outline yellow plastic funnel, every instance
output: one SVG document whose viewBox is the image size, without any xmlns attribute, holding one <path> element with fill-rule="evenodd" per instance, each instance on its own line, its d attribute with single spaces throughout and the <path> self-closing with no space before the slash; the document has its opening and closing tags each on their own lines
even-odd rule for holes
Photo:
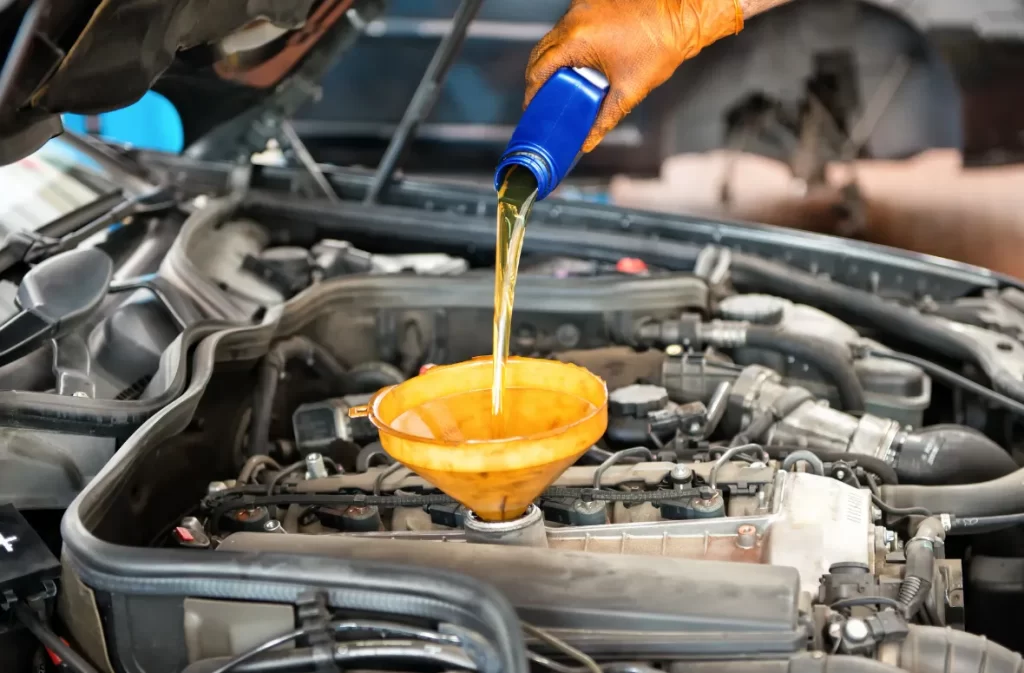
<svg viewBox="0 0 1024 673">
<path fill-rule="evenodd" d="M 607 388 L 602 380 L 582 367 L 550 360 L 512 358 L 508 360 L 504 412 L 500 423 L 491 417 L 492 358 L 483 357 L 453 365 L 436 367 L 401 384 L 380 390 L 367 406 L 351 410 L 351 416 L 367 416 L 379 430 L 382 445 L 391 456 L 487 521 L 511 520 L 521 516 L 535 498 L 604 434 L 607 424 Z"/>
</svg>

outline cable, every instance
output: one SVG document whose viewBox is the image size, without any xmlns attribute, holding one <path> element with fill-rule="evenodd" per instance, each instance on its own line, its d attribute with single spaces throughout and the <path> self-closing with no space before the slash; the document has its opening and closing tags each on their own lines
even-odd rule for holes
<svg viewBox="0 0 1024 673">
<path fill-rule="evenodd" d="M 526 649 L 527 658 L 532 662 L 550 669 L 558 673 L 581 673 L 586 669 L 564 665 L 540 654 Z"/>
<path fill-rule="evenodd" d="M 278 471 L 282 469 L 279 463 L 271 457 L 264 454 L 258 454 L 252 456 L 246 461 L 241 470 L 237 479 L 237 483 L 242 484 L 250 483 L 248 482 L 257 475 L 260 470 L 268 467 Z"/>
<path fill-rule="evenodd" d="M 321 456 L 326 466 L 332 470 L 335 475 L 342 474 L 345 472 L 339 467 L 336 461 L 331 458 L 325 456 Z"/>
<path fill-rule="evenodd" d="M 984 398 L 995 405 L 1008 410 L 1019 416 L 1024 417 L 1024 404 L 982 385 L 946 368 L 919 357 L 903 353 L 871 349 L 865 349 L 864 354 L 868 356 L 899 361 L 917 366 L 932 376 L 952 386 L 960 388 Z"/>
<path fill-rule="evenodd" d="M 274 495 L 274 491 L 277 486 L 282 480 L 300 470 L 305 468 L 306 464 L 304 460 L 292 464 L 280 471 L 272 478 L 267 487 L 266 492 L 268 496 Z"/>
<path fill-rule="evenodd" d="M 543 641 L 547 644 L 579 662 L 591 673 L 603 673 L 601 668 L 594 659 L 560 639 L 541 629 L 525 622 L 521 622 L 522 630 L 529 635 Z"/>
<path fill-rule="evenodd" d="M 881 607 L 890 607 L 901 613 L 904 607 L 896 600 L 891 598 L 878 596 L 858 596 L 837 600 L 829 605 L 830 609 L 835 610 L 863 606 L 875 605 Z"/>
<path fill-rule="evenodd" d="M 33 611 L 23 604 L 16 603 L 13 609 L 16 617 L 40 642 L 46 648 L 59 657 L 66 666 L 75 673 L 98 673 L 97 669 L 69 646 L 37 617 Z"/>
<path fill-rule="evenodd" d="M 926 508 L 920 507 L 915 507 L 899 508 L 891 506 L 886 503 L 878 496 L 872 494 L 872 503 L 884 513 L 893 516 L 910 516 L 914 515 L 927 516 L 931 516 L 932 512 Z"/>
<path fill-rule="evenodd" d="M 284 644 L 305 636 L 309 634 L 309 629 L 301 628 L 281 635 L 267 641 L 230 660 L 211 673 L 228 673 L 233 669 L 254 657 L 262 653 Z"/>
</svg>

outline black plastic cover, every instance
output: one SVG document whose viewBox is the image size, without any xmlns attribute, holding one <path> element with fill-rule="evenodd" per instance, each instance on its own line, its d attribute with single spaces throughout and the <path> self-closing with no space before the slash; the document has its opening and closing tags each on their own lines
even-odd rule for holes
<svg viewBox="0 0 1024 673">
<path fill-rule="evenodd" d="M 0 490 L 5 500 L 22 509 L 65 509 L 81 490 L 114 454 L 117 444 L 115 438 L 66 434 L 22 428 L 0 427 Z"/>
<path fill-rule="evenodd" d="M 0 508 L 0 606 L 4 605 L 9 592 L 18 599 L 26 599 L 42 592 L 44 581 L 56 579 L 60 573 L 60 563 L 35 531 L 12 504 L 2 504 Z"/>
</svg>

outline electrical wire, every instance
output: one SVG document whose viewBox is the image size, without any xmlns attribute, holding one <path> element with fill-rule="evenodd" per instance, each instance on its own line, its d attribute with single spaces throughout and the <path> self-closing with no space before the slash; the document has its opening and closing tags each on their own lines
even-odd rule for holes
<svg viewBox="0 0 1024 673">
<path fill-rule="evenodd" d="M 601 668 L 593 658 L 546 631 L 525 622 L 520 622 L 522 630 L 527 634 L 544 642 L 553 648 L 574 659 L 583 665 L 584 668 L 591 673 L 603 673 Z"/>
<path fill-rule="evenodd" d="M 967 378 L 953 371 L 922 358 L 908 354 L 896 352 L 871 349 L 867 349 L 863 352 L 868 356 L 899 361 L 917 366 L 935 378 L 941 380 L 950 385 L 975 394 L 1019 416 L 1024 417 L 1024 404 Z"/>
<path fill-rule="evenodd" d="M 16 617 L 39 641 L 45 647 L 58 657 L 66 667 L 75 673 L 99 673 L 95 668 L 79 654 L 68 645 L 37 617 L 33 611 L 24 604 L 16 603 L 13 609 Z"/>
<path fill-rule="evenodd" d="M 879 508 L 882 512 L 891 516 L 911 516 L 915 515 L 926 516 L 932 516 L 932 512 L 924 507 L 916 507 L 898 508 L 887 504 L 878 496 L 872 494 L 872 501 L 875 506 Z"/>
<path fill-rule="evenodd" d="M 527 658 L 532 662 L 545 667 L 557 673 L 581 673 L 588 669 L 583 669 L 566 665 L 551 659 L 533 651 L 527 650 Z"/>
<path fill-rule="evenodd" d="M 893 516 L 910 516 L 915 515 L 928 516 L 932 516 L 931 510 L 921 507 L 916 507 L 900 508 L 894 507 L 884 502 L 881 497 L 881 493 L 877 483 L 875 475 L 868 473 L 866 477 L 871 495 L 872 503 L 884 513 Z"/>
<path fill-rule="evenodd" d="M 266 492 L 267 496 L 272 496 L 279 483 L 289 476 L 297 472 L 301 469 L 305 469 L 306 464 L 305 459 L 292 464 L 280 471 L 272 478 L 267 487 Z"/>
<path fill-rule="evenodd" d="M 829 605 L 830 609 L 835 610 L 863 606 L 869 606 L 873 605 L 881 607 L 891 607 L 901 613 L 904 607 L 896 600 L 891 598 L 878 596 L 858 596 L 837 600 Z"/>
<path fill-rule="evenodd" d="M 281 635 L 267 641 L 237 656 L 216 669 L 213 673 L 227 673 L 254 657 L 276 647 L 303 637 L 309 634 L 309 629 L 305 628 L 301 628 Z"/>
</svg>

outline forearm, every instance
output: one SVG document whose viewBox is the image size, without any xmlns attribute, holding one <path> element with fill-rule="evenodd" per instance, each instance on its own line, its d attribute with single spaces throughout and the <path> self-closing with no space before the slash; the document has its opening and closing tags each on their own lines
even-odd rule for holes
<svg viewBox="0 0 1024 673">
<path fill-rule="evenodd" d="M 791 0 L 740 0 L 740 5 L 745 19 L 748 19 L 756 15 L 778 6 L 789 2 Z"/>
</svg>

